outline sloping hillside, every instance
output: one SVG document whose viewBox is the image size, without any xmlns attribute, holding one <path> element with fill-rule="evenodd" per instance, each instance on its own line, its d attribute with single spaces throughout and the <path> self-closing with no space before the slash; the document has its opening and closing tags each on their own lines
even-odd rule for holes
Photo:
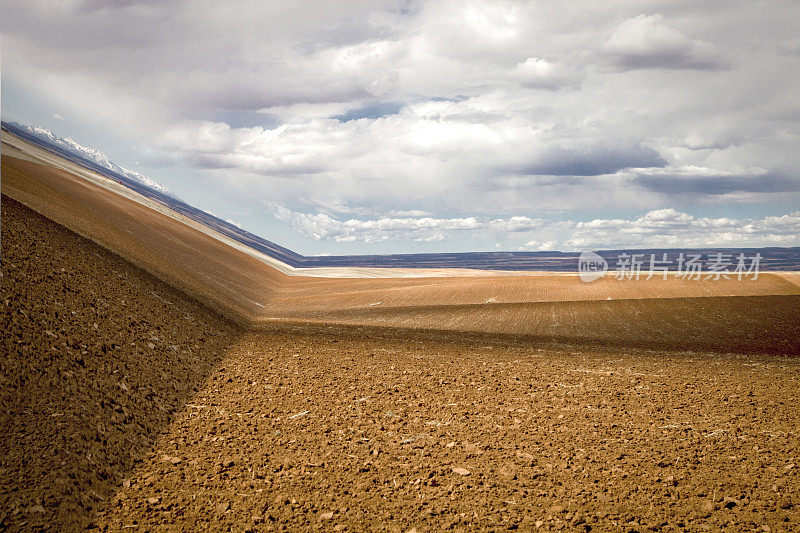
<svg viewBox="0 0 800 533">
<path fill-rule="evenodd" d="M 0 529 L 31 529 L 57 524 L 68 531 L 87 525 L 96 510 L 121 486 L 128 472 L 149 452 L 156 437 L 202 386 L 210 371 L 217 365 L 238 331 L 232 324 L 152 276 L 107 251 L 3 196 L 2 201 L 2 274 L 0 386 Z"/>
</svg>

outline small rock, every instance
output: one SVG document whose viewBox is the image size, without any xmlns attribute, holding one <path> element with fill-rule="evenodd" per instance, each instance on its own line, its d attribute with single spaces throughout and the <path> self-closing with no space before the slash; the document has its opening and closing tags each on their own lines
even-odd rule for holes
<svg viewBox="0 0 800 533">
<path fill-rule="evenodd" d="M 471 455 L 483 455 L 484 451 L 479 443 L 466 443 L 464 448 L 467 453 Z"/>
<path fill-rule="evenodd" d="M 451 442 L 446 445 L 447 448 L 452 448 L 456 446 L 456 444 L 455 442 Z"/>
<path fill-rule="evenodd" d="M 512 481 L 518 478 L 513 465 L 506 465 L 500 469 L 498 473 L 501 478 L 506 481 Z"/>
<path fill-rule="evenodd" d="M 151 497 L 147 499 L 148 504 L 153 505 L 155 505 L 159 503 L 160 499 L 161 498 L 155 497 Z"/>
<path fill-rule="evenodd" d="M 522 460 L 525 464 L 532 465 L 534 464 L 535 460 L 534 456 L 531 454 L 524 452 L 518 452 L 520 451 L 516 452 L 516 456 L 517 458 Z"/>
<path fill-rule="evenodd" d="M 41 513 L 45 512 L 45 510 L 42 505 L 33 505 L 29 510 L 30 512 L 37 513 Z"/>
<path fill-rule="evenodd" d="M 725 497 L 723 501 L 723 507 L 726 509 L 731 509 L 737 506 L 739 503 L 738 501 L 730 497 Z"/>
<path fill-rule="evenodd" d="M 129 479 L 125 479 L 122 483 L 123 488 L 127 489 L 130 488 L 131 484 L 130 480 Z"/>
<path fill-rule="evenodd" d="M 170 460 L 171 463 L 175 465 L 176 465 L 182 462 L 182 459 L 178 457 L 171 457 Z"/>
<path fill-rule="evenodd" d="M 230 507 L 230 503 L 228 502 L 223 502 L 218 505 L 216 509 L 217 513 L 220 514 L 225 513 Z"/>
<path fill-rule="evenodd" d="M 321 519 L 325 520 L 329 520 L 333 519 L 334 515 L 334 512 L 330 511 L 328 512 L 322 513 L 320 516 Z"/>
<path fill-rule="evenodd" d="M 472 473 L 468 470 L 464 468 L 459 467 L 455 467 L 451 470 L 456 474 L 457 474 L 461 476 L 467 476 L 471 474 Z"/>
<path fill-rule="evenodd" d="M 555 514 L 560 513 L 564 511 L 564 507 L 560 505 L 556 504 L 555 504 L 551 506 L 549 510 L 550 512 Z"/>
</svg>

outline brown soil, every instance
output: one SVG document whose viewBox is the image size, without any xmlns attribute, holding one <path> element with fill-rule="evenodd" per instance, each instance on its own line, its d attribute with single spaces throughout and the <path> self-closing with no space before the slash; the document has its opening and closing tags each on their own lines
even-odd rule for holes
<svg viewBox="0 0 800 533">
<path fill-rule="evenodd" d="M 130 264 L 25 208 L 4 196 L 2 200 L 2 279 L 0 327 L 3 333 L 0 363 L 0 529 L 31 529 L 58 524 L 69 530 L 84 524 L 113 494 L 141 457 L 151 450 L 155 437 L 197 392 L 224 355 L 237 330 L 215 314 Z"/>
<path fill-rule="evenodd" d="M 340 279 L 287 275 L 187 225 L 62 170 L 3 155 L 3 192 L 47 217 L 91 239 L 243 325 L 257 327 L 280 321 L 329 322 L 397 327 L 445 329 L 556 338 L 584 339 L 591 344 L 616 339 L 622 343 L 649 342 L 680 349 L 697 337 L 697 330 L 725 332 L 706 344 L 727 349 L 747 349 L 750 333 L 766 328 L 750 349 L 760 351 L 784 351 L 787 344 L 800 345 L 800 328 L 786 323 L 784 305 L 800 308 L 800 287 L 787 278 L 765 273 L 756 280 L 682 280 L 678 278 L 631 281 L 611 277 L 585 284 L 576 276 L 550 275 L 511 275 L 475 277 L 460 273 L 451 277 L 383 278 Z M 789 296 L 777 305 L 759 299 L 751 312 L 751 301 L 721 300 L 728 297 Z M 610 335 L 604 317 L 619 324 Z M 788 341 L 772 348 L 769 340 L 777 337 Z M 641 299 L 672 299 L 676 301 L 637 303 Z M 744 334 L 729 325 L 744 322 Z M 698 301 L 704 298 L 717 298 L 716 303 Z"/>
<path fill-rule="evenodd" d="M 261 332 L 241 331 L 146 273 L 5 197 L 3 201 L 2 344 L 0 395 L 0 528 L 18 530 L 95 528 L 113 530 L 415 530 L 704 530 L 713 529 L 790 531 L 800 529 L 797 359 L 774 355 L 658 351 L 605 346 L 567 348 L 526 337 L 319 325 L 285 325 Z M 798 326 L 792 298 L 747 303 L 784 310 L 774 314 L 789 336 Z"/>
</svg>

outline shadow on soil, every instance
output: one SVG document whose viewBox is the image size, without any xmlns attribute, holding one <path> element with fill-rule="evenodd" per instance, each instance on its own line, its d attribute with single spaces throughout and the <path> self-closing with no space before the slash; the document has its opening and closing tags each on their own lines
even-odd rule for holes
<svg viewBox="0 0 800 533">
<path fill-rule="evenodd" d="M 121 486 L 138 461 L 152 451 L 154 441 L 202 385 L 209 373 L 216 367 L 239 332 L 234 326 L 141 270 L 4 196 L 2 200 L 3 259 L 0 302 L 0 329 L 3 333 L 0 360 L 0 489 L 0 530 L 79 529 L 91 523 L 95 511 Z"/>
</svg>

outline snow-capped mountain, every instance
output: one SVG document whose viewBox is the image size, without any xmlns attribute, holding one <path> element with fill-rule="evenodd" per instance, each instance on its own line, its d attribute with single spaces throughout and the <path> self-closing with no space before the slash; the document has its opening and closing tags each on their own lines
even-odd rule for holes
<svg viewBox="0 0 800 533">
<path fill-rule="evenodd" d="M 63 138 L 56 135 L 48 129 L 39 126 L 21 125 L 17 127 L 22 127 L 27 133 L 44 141 L 79 156 L 89 160 L 104 168 L 123 175 L 129 178 L 137 181 L 153 189 L 166 194 L 173 195 L 169 189 L 146 176 L 140 173 L 120 166 L 113 162 L 102 152 L 96 149 L 82 145 L 70 138 Z"/>
</svg>

